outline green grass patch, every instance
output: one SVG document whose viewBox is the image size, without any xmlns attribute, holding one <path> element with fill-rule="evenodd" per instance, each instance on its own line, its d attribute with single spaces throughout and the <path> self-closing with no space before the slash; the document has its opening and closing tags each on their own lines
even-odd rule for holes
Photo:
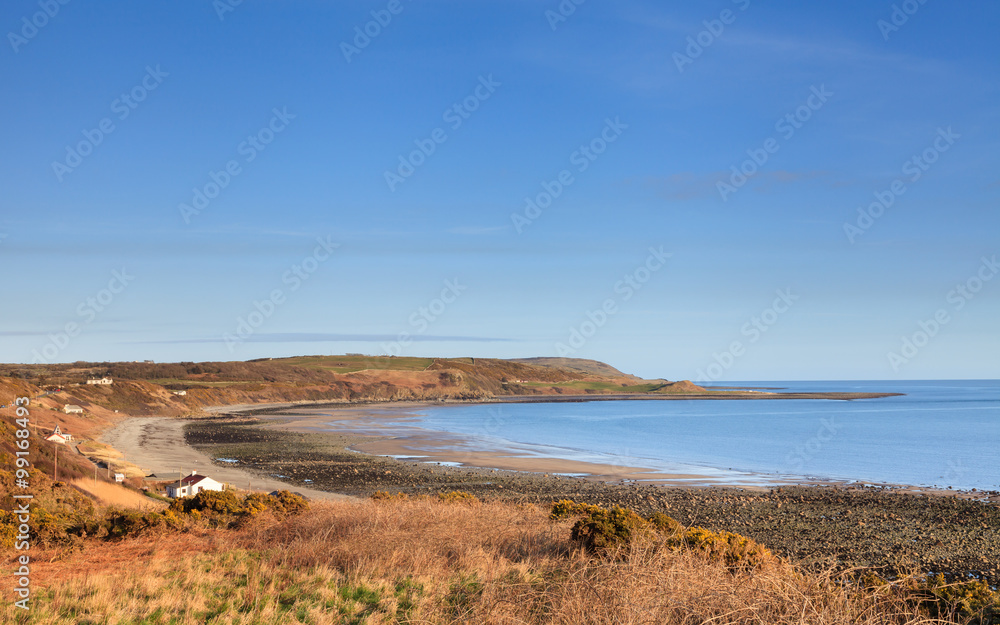
<svg viewBox="0 0 1000 625">
<path fill-rule="evenodd" d="M 434 363 L 434 358 L 401 357 L 351 356 L 308 356 L 277 359 L 276 362 L 317 370 L 330 371 L 337 373 L 349 373 L 368 369 L 381 370 L 414 371 L 422 371 Z"/>
<path fill-rule="evenodd" d="M 618 383 L 603 381 L 574 380 L 565 382 L 554 383 L 550 382 L 524 382 L 523 386 L 546 388 L 556 386 L 584 392 L 590 391 L 595 392 L 638 393 L 646 393 L 654 391 L 663 385 L 656 383 L 647 383 L 628 385 L 622 385 Z"/>
</svg>

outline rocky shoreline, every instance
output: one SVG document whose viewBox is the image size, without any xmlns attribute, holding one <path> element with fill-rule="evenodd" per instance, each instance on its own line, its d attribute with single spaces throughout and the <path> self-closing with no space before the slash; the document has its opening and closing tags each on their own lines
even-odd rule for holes
<svg viewBox="0 0 1000 625">
<path fill-rule="evenodd" d="M 361 496 L 380 490 L 413 494 L 463 490 L 485 499 L 545 503 L 564 498 L 607 506 L 620 505 L 645 513 L 664 512 L 685 524 L 740 533 L 761 542 L 778 554 L 813 568 L 871 568 L 887 573 L 918 571 L 948 573 L 956 576 L 977 575 L 995 586 L 1000 580 L 1000 506 L 970 496 L 906 493 L 867 485 L 785 487 L 762 491 L 722 487 L 700 488 L 671 487 L 640 483 L 607 483 L 576 477 L 484 469 L 474 469 L 372 456 L 351 451 L 350 446 L 373 438 L 345 434 L 289 432 L 262 426 L 272 423 L 245 416 L 222 416 L 194 421 L 185 427 L 186 442 L 214 458 L 226 458 L 244 469 L 284 481 L 292 489 L 304 487 Z M 1000 493 L 976 493 L 976 497 L 997 499 Z"/>
</svg>

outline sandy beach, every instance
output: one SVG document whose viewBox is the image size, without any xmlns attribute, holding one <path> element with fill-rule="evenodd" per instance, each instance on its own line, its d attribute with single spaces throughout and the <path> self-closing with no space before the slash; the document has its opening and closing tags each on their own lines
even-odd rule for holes
<svg viewBox="0 0 1000 625">
<path fill-rule="evenodd" d="M 221 466 L 213 461 L 211 457 L 186 443 L 183 428 L 190 421 L 179 419 L 156 417 L 138 417 L 126 419 L 105 433 L 99 440 L 125 453 L 128 461 L 141 467 L 147 474 L 178 471 L 187 474 L 193 471 L 210 476 L 218 481 L 231 484 L 239 488 L 268 492 L 281 489 L 289 489 L 289 484 L 277 479 L 264 477 L 233 466 Z M 297 485 L 294 490 L 310 498 L 319 499 L 342 499 L 350 496 L 310 488 Z"/>
</svg>

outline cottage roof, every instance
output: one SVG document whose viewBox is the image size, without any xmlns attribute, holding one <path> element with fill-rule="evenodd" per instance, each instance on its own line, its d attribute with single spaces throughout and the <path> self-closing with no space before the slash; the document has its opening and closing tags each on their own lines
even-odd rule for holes
<svg viewBox="0 0 1000 625">
<path fill-rule="evenodd" d="M 171 486 L 177 488 L 185 487 L 190 486 L 197 484 L 203 480 L 208 479 L 208 476 L 196 474 L 192 474 L 170 485 Z"/>
</svg>

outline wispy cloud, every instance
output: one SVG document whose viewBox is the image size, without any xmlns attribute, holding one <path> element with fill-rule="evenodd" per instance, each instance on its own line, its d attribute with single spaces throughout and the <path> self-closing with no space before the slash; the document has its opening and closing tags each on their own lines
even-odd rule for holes
<svg viewBox="0 0 1000 625">
<path fill-rule="evenodd" d="M 249 336 L 242 342 L 271 343 L 303 343 L 326 342 L 378 342 L 395 341 L 400 338 L 395 334 L 361 334 L 311 333 L 262 333 Z M 408 339 L 415 342 L 513 342 L 513 339 L 493 337 L 440 335 L 413 335 Z M 225 338 L 219 337 L 172 339 L 149 341 L 134 341 L 131 343 L 148 344 L 180 344 L 225 343 Z"/>
</svg>

